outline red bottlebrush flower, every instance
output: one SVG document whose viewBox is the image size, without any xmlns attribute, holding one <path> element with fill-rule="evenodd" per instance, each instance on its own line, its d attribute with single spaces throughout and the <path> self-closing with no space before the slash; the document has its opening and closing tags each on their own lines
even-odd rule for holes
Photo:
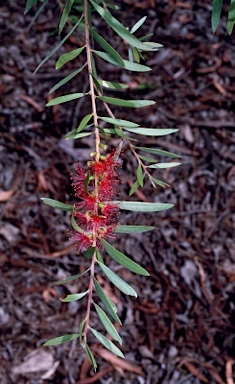
<svg viewBox="0 0 235 384">
<path fill-rule="evenodd" d="M 78 252 L 79 253 L 88 249 L 92 246 L 93 242 L 93 238 L 92 235 L 81 232 L 73 232 L 72 235 L 71 239 L 71 243 L 74 243 Z"/>
<path fill-rule="evenodd" d="M 72 173 L 71 176 L 71 178 L 73 182 L 72 184 L 75 190 L 75 193 L 78 195 L 80 192 L 85 191 L 85 185 L 86 174 L 79 163 L 78 162 L 75 166 L 76 173 Z"/>
<path fill-rule="evenodd" d="M 77 196 L 83 201 L 75 203 L 75 212 L 78 208 L 78 210 L 85 209 L 88 211 L 93 211 L 96 204 L 96 197 L 92 195 L 88 194 L 85 192 L 80 195 L 82 196 Z"/>
</svg>

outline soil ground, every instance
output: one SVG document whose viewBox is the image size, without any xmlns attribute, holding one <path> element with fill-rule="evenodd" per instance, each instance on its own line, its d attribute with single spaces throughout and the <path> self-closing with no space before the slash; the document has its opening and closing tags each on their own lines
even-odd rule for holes
<svg viewBox="0 0 235 384">
<path fill-rule="evenodd" d="M 121 235 L 114 245 L 149 270 L 151 277 L 137 277 L 110 262 L 110 266 L 132 285 L 139 295 L 136 301 L 122 295 L 100 275 L 99 281 L 116 302 L 123 325 L 119 330 L 125 344 L 122 349 L 128 362 L 126 366 L 116 360 L 90 337 L 90 342 L 100 369 L 95 375 L 76 340 L 54 348 L 45 348 L 41 345 L 51 337 L 75 332 L 86 311 L 86 299 L 66 305 L 58 299 L 67 294 L 82 291 L 87 284 L 86 276 L 67 286 L 53 286 L 54 281 L 82 272 L 90 264 L 83 256 L 78 256 L 69 242 L 70 218 L 68 213 L 52 209 L 41 202 L 40 197 L 48 197 L 67 203 L 75 202 L 69 178 L 75 161 L 85 164 L 93 147 L 93 139 L 85 138 L 77 142 L 65 140 L 64 135 L 77 126 L 82 117 L 89 113 L 90 107 L 83 99 L 51 108 L 45 108 L 46 101 L 53 96 L 47 94 L 52 86 L 83 63 L 81 57 L 59 70 L 55 70 L 55 63 L 58 56 L 82 44 L 83 36 L 79 33 L 67 40 L 64 46 L 32 77 L 35 68 L 60 40 L 56 31 L 58 16 L 53 7 L 46 6 L 36 22 L 27 30 L 34 15 L 34 10 L 24 17 L 24 2 L 9 0 L 0 3 L 0 126 L 0 199 L 1 203 L 0 252 L 0 323 L 1 327 L 0 360 L 0 380 L 2 384 L 37 384 L 42 383 L 65 384 L 200 384 L 234 384 L 235 312 L 235 245 L 234 240 L 235 218 L 234 202 L 235 188 L 235 96 L 235 57 L 234 34 L 229 37 L 226 31 L 226 7 L 223 11 L 222 21 L 216 34 L 212 34 L 210 24 L 211 2 L 161 0 L 156 6 L 153 0 L 132 1 L 128 0 L 119 1 L 124 12 L 115 12 L 125 25 L 132 26 L 141 16 L 148 15 L 147 23 L 141 33 L 153 33 L 153 39 L 165 45 L 158 53 L 149 55 L 146 62 L 154 69 L 147 75 L 123 72 L 98 60 L 99 75 L 105 79 L 122 80 L 129 84 L 129 90 L 119 95 L 124 98 L 148 98 L 157 101 L 154 107 L 138 110 L 116 109 L 116 116 L 134 121 L 148 127 L 177 127 L 179 132 L 166 138 L 138 138 L 138 144 L 157 147 L 182 155 L 182 165 L 169 171 L 154 171 L 155 176 L 170 184 L 171 188 L 152 188 L 149 183 L 131 198 L 140 201 L 174 203 L 174 209 L 160 213 L 122 213 L 121 222 L 156 226 L 156 230 L 142 235 Z M 120 199 L 129 199 L 128 192 L 135 179 L 136 164 L 125 144 L 121 174 L 124 181 Z M 89 88 L 83 71 L 75 80 L 54 93 L 53 97 L 68 93 L 85 91 Z M 127 48 L 115 37 L 114 42 L 124 58 Z M 114 38 L 111 31 L 104 27 L 103 32 L 109 41 Z M 92 321 L 94 327 L 99 327 L 95 314 Z M 118 144 L 115 138 L 111 145 Z"/>
</svg>

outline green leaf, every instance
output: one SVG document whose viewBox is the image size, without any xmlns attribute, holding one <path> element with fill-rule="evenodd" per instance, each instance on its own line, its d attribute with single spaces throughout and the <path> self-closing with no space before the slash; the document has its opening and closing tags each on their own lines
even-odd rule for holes
<svg viewBox="0 0 235 384">
<path fill-rule="evenodd" d="M 123 138 L 128 138 L 129 140 L 129 136 L 126 134 L 120 129 L 116 126 L 114 129 L 115 133 L 119 136 Z"/>
<path fill-rule="evenodd" d="M 87 296 L 88 291 L 85 291 L 87 292 L 83 292 L 78 294 L 72 294 L 68 295 L 63 299 L 60 298 L 61 301 L 64 302 L 69 302 L 76 301 L 82 299 L 86 294 Z"/>
<path fill-rule="evenodd" d="M 132 296 L 137 297 L 137 294 L 132 287 L 128 284 L 121 278 L 104 264 L 100 262 L 97 262 L 104 273 L 115 286 L 122 292 L 127 295 L 131 295 Z"/>
<path fill-rule="evenodd" d="M 77 133 L 77 129 L 75 129 L 67 133 L 64 137 L 65 139 L 69 140 L 76 139 L 88 136 L 89 136 L 94 132 L 87 132 Z"/>
<path fill-rule="evenodd" d="M 95 359 L 90 349 L 87 344 L 84 347 L 85 352 L 87 356 L 95 371 L 96 371 L 97 367 L 97 364 Z"/>
<path fill-rule="evenodd" d="M 173 207 L 173 204 L 161 203 L 155 203 L 137 202 L 117 201 L 113 201 L 114 204 L 118 204 L 120 209 L 129 210 L 129 211 L 146 212 L 155 212 L 169 209 Z"/>
<path fill-rule="evenodd" d="M 142 50 L 151 51 L 151 48 L 148 48 L 147 45 L 139 40 L 133 35 L 116 19 L 108 12 L 106 11 L 96 3 L 92 0 L 90 0 L 91 3 L 95 9 L 100 15 L 114 31 L 131 45 Z M 159 44 L 159 48 L 163 45 Z"/>
<path fill-rule="evenodd" d="M 110 89 L 118 90 L 122 90 L 128 88 L 128 85 L 121 83 L 117 83 L 104 80 L 98 80 L 102 87 Z"/>
<path fill-rule="evenodd" d="M 140 61 L 140 55 L 138 50 L 136 49 L 138 48 L 133 47 L 133 53 L 134 59 L 138 64 Z"/>
<path fill-rule="evenodd" d="M 54 283 L 56 285 L 60 285 L 69 283 L 74 280 L 80 277 L 89 271 L 89 267 L 87 270 L 81 273 L 76 275 L 70 276 L 69 277 L 62 280 L 60 280 Z"/>
<path fill-rule="evenodd" d="M 101 36 L 93 30 L 91 30 L 91 32 L 95 39 L 98 43 L 107 53 L 116 64 L 117 65 L 123 67 L 124 67 L 124 62 L 122 58 L 116 50 L 114 50 L 112 46 Z"/>
<path fill-rule="evenodd" d="M 95 289 L 100 299 L 108 312 L 112 317 L 112 318 L 120 324 L 122 323 L 117 315 L 117 310 L 116 306 L 113 302 L 104 292 L 102 288 L 98 282 L 94 277 L 93 279 Z"/>
<path fill-rule="evenodd" d="M 133 27 L 132 27 L 130 31 L 131 33 L 135 33 L 143 24 L 147 18 L 147 16 L 143 16 L 145 17 L 142 17 L 139 21 L 135 23 Z"/>
<path fill-rule="evenodd" d="M 95 337 L 98 339 L 101 344 L 105 346 L 105 348 L 106 348 L 116 355 L 122 358 L 124 358 L 124 356 L 120 349 L 117 347 L 107 338 L 99 332 L 96 330 L 90 327 L 90 329 Z"/>
<path fill-rule="evenodd" d="M 138 155 L 139 159 L 140 157 L 141 159 L 146 161 L 152 163 L 154 162 L 155 164 L 156 160 L 156 159 L 149 157 L 141 155 Z"/>
<path fill-rule="evenodd" d="M 169 168 L 177 166 L 181 164 L 182 163 L 171 162 L 168 162 L 164 163 L 159 163 L 148 166 L 148 168 L 155 168 L 153 169 L 161 168 L 159 169 L 164 168 Z"/>
<path fill-rule="evenodd" d="M 147 136 L 163 136 L 174 133 L 178 131 L 178 129 L 163 129 L 139 128 L 130 128 L 124 127 L 124 129 L 129 131 L 130 132 L 137 134 L 139 134 Z"/>
<path fill-rule="evenodd" d="M 51 100 L 50 102 L 45 105 L 47 106 L 52 106 L 56 105 L 70 101 L 83 97 L 88 94 L 86 93 L 72 93 L 74 94 L 70 94 L 58 97 Z"/>
<path fill-rule="evenodd" d="M 235 23 L 235 0 L 231 0 L 228 16 L 227 25 L 227 29 L 229 34 L 231 34 Z"/>
<path fill-rule="evenodd" d="M 140 185 L 137 179 L 131 188 L 129 192 L 129 196 L 132 196 L 139 187 Z"/>
<path fill-rule="evenodd" d="M 101 94 L 101 95 L 103 94 L 103 90 L 99 80 L 97 78 L 92 72 L 91 75 L 93 79 L 95 85 L 97 89 Z"/>
<path fill-rule="evenodd" d="M 85 46 L 78 48 L 62 55 L 59 58 L 56 63 L 56 69 L 58 69 L 62 67 L 65 64 L 70 61 L 74 59 L 81 53 Z"/>
<path fill-rule="evenodd" d="M 93 256 L 95 252 L 96 248 L 94 247 L 90 247 L 90 248 L 83 252 L 84 257 L 87 259 L 91 259 Z"/>
<path fill-rule="evenodd" d="M 60 48 L 67 39 L 74 31 L 77 27 L 83 18 L 83 14 L 74 26 L 69 32 L 60 42 L 49 54 L 45 57 L 37 67 L 34 72 L 33 74 L 35 74 L 48 59 Z"/>
<path fill-rule="evenodd" d="M 119 342 L 120 345 L 122 345 L 122 340 L 117 331 L 106 314 L 102 309 L 103 308 L 99 307 L 95 302 L 94 304 L 95 308 L 98 315 L 104 327 L 111 337 L 118 342 Z"/>
<path fill-rule="evenodd" d="M 24 14 L 28 13 L 31 8 L 36 4 L 38 0 L 27 0 L 25 8 Z"/>
<path fill-rule="evenodd" d="M 67 0 L 65 6 L 64 10 L 63 11 L 59 25 L 59 33 L 60 35 L 63 29 L 70 12 L 73 4 L 74 0 Z"/>
<path fill-rule="evenodd" d="M 169 184 L 166 183 L 153 177 L 154 176 L 150 176 L 149 179 L 154 188 L 157 186 L 155 185 L 158 185 L 164 188 L 167 187 L 169 187 Z"/>
<path fill-rule="evenodd" d="M 61 344 L 66 342 L 69 341 L 73 340 L 79 337 L 79 334 L 68 334 L 70 335 L 66 335 L 55 338 L 52 339 L 43 344 L 43 346 L 53 346 Z"/>
<path fill-rule="evenodd" d="M 80 337 L 79 335 L 80 340 L 80 344 L 82 344 L 82 339 L 84 327 L 87 320 L 86 317 L 81 321 L 81 322 L 79 326 L 79 333 Z"/>
<path fill-rule="evenodd" d="M 140 126 L 138 124 L 131 122 L 127 120 L 119 119 L 108 117 L 98 117 L 102 120 L 111 124 L 114 124 L 125 127 L 132 127 L 132 128 Z"/>
<path fill-rule="evenodd" d="M 87 64 L 86 62 L 82 67 L 73 72 L 57 83 L 53 86 L 49 92 L 49 94 L 53 93 L 55 91 L 65 84 L 73 78 L 83 70 Z"/>
<path fill-rule="evenodd" d="M 141 184 L 139 185 L 143 187 L 144 183 L 144 177 L 141 165 L 139 163 L 137 170 L 137 177 L 138 183 Z"/>
<path fill-rule="evenodd" d="M 211 19 L 212 27 L 213 32 L 215 32 L 218 26 L 220 18 L 222 8 L 223 0 L 213 0 L 213 4 L 212 15 Z"/>
<path fill-rule="evenodd" d="M 174 158 L 178 158 L 182 156 L 180 156 L 170 152 L 154 148 L 138 147 L 134 147 L 142 151 L 147 152 L 158 155 L 163 156 L 171 157 Z"/>
<path fill-rule="evenodd" d="M 65 204 L 53 199 L 47 198 L 41 198 L 44 204 L 48 205 L 56 209 L 59 209 L 65 211 L 73 211 L 73 206 L 68 204 Z"/>
<path fill-rule="evenodd" d="M 77 132 L 79 132 L 83 130 L 83 128 L 85 128 L 88 122 L 89 122 L 93 115 L 93 113 L 86 115 L 81 121 L 77 129 Z"/>
<path fill-rule="evenodd" d="M 111 245 L 103 239 L 101 239 L 101 242 L 104 247 L 106 251 L 115 261 L 123 266 L 129 270 L 135 273 L 145 276 L 149 276 L 149 273 L 143 268 L 122 253 L 116 249 Z"/>
<path fill-rule="evenodd" d="M 130 233 L 128 234 L 135 233 L 140 233 L 149 231 L 155 229 L 155 227 L 151 226 L 140 226 L 122 225 L 118 225 L 115 230 L 116 233 Z"/>
<path fill-rule="evenodd" d="M 121 66 L 127 70 L 139 72 L 147 72 L 151 70 L 151 68 L 147 66 L 141 64 L 130 62 L 132 61 L 123 60 L 123 66 Z M 116 61 L 111 58 L 107 53 L 95 50 L 94 51 L 95 53 L 104 60 L 114 65 L 119 66 L 120 66 Z"/>
<path fill-rule="evenodd" d="M 155 102 L 151 100 L 126 100 L 120 99 L 104 96 L 98 96 L 98 100 L 99 99 L 110 104 L 131 108 L 140 108 L 148 106 L 155 104 Z M 138 129 L 140 128 L 135 128 Z"/>
</svg>

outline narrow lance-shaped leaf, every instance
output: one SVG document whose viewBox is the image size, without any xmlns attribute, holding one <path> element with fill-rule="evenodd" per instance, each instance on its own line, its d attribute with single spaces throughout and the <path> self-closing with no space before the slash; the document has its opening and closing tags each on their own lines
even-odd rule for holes
<svg viewBox="0 0 235 384">
<path fill-rule="evenodd" d="M 70 12 L 73 4 L 74 0 L 67 0 L 63 11 L 59 25 L 59 33 L 60 35 L 63 29 Z"/>
<path fill-rule="evenodd" d="M 84 347 L 85 352 L 87 356 L 95 371 L 96 371 L 97 367 L 97 364 L 95 359 L 90 349 L 87 344 Z"/>
<path fill-rule="evenodd" d="M 124 234 L 130 233 L 128 234 L 135 233 L 140 233 L 149 231 L 155 229 L 155 227 L 151 226 L 141 226 L 123 225 L 118 225 L 115 230 L 116 233 L 126 233 Z"/>
<path fill-rule="evenodd" d="M 133 27 L 132 27 L 130 31 L 131 33 L 135 33 L 143 24 L 147 18 L 147 16 L 143 16 L 145 17 L 142 17 L 139 21 L 135 23 Z"/>
<path fill-rule="evenodd" d="M 122 90 L 128 88 L 128 85 L 123 83 L 109 82 L 111 81 L 102 80 L 98 80 L 101 86 L 108 89 L 118 90 Z"/>
<path fill-rule="evenodd" d="M 144 178 L 142 168 L 140 164 L 139 163 L 137 170 L 137 174 L 136 172 L 138 183 L 141 184 L 139 185 L 143 187 L 144 182 Z"/>
<path fill-rule="evenodd" d="M 88 93 L 72 93 L 74 94 L 70 94 L 58 97 L 53 99 L 48 103 L 47 102 L 46 106 L 52 106 L 60 104 L 74 100 L 85 96 Z"/>
<path fill-rule="evenodd" d="M 135 262 L 116 249 L 105 240 L 101 238 L 101 242 L 104 247 L 106 251 L 115 261 L 123 266 L 129 270 L 135 273 L 146 276 L 149 276 L 149 273 L 143 268 Z"/>
<path fill-rule="evenodd" d="M 129 192 L 129 196 L 132 196 L 135 192 L 140 186 L 139 182 L 137 181 L 139 180 L 136 180 L 131 188 Z"/>
<path fill-rule="evenodd" d="M 99 262 L 99 265 L 102 270 L 104 273 L 115 286 L 122 292 L 127 295 L 131 295 L 132 296 L 137 297 L 137 294 L 132 287 L 128 284 L 121 278 L 115 273 L 105 265 L 103 263 Z"/>
<path fill-rule="evenodd" d="M 140 64 L 132 62 L 127 60 L 123 60 L 123 66 L 121 66 L 127 70 L 138 72 L 146 72 L 151 71 L 151 68 L 145 65 Z M 104 60 L 116 66 L 120 66 L 111 56 L 104 52 L 94 50 L 95 53 Z"/>
<path fill-rule="evenodd" d="M 133 127 L 138 127 L 139 125 L 130 121 L 126 120 L 113 118 L 107 117 L 100 116 L 102 117 L 98 117 L 102 120 L 108 122 L 108 123 L 117 125 L 125 127 L 130 127 L 135 128 Z"/>
<path fill-rule="evenodd" d="M 151 153 L 157 155 L 169 157 L 175 158 L 179 158 L 180 156 L 176 154 L 166 151 L 154 148 L 140 147 L 135 147 L 136 149 L 146 152 Z"/>
<path fill-rule="evenodd" d="M 140 108 L 148 106 L 155 104 L 155 102 L 151 100 L 126 100 L 115 98 L 104 96 L 100 96 L 97 98 L 107 103 L 115 105 L 120 106 L 131 108 Z M 137 127 L 136 129 L 138 129 Z"/>
<path fill-rule="evenodd" d="M 130 132 L 137 134 L 139 134 L 147 136 L 163 136 L 168 135 L 174 133 L 178 131 L 178 129 L 163 129 L 139 128 L 134 128 L 124 127 L 124 129 Z"/>
<path fill-rule="evenodd" d="M 173 204 L 161 203 L 153 203 L 137 202 L 117 201 L 112 202 L 115 204 L 118 204 L 120 209 L 121 209 L 140 212 L 155 212 L 169 209 L 173 207 Z"/>
<path fill-rule="evenodd" d="M 85 271 L 81 273 L 76 275 L 70 276 L 62 280 L 60 280 L 53 283 L 56 285 L 60 285 L 69 283 L 74 280 L 77 279 L 89 271 L 89 269 L 85 270 Z"/>
<path fill-rule="evenodd" d="M 230 5 L 229 14 L 228 12 L 227 29 L 229 34 L 231 34 L 235 23 L 235 0 L 231 0 Z"/>
<path fill-rule="evenodd" d="M 99 340 L 101 344 L 105 346 L 106 348 L 116 355 L 122 358 L 124 358 L 124 356 L 120 349 L 117 347 L 107 338 L 99 332 L 96 330 L 90 327 L 90 329 L 95 337 Z"/>
<path fill-rule="evenodd" d="M 84 127 L 85 127 L 92 117 L 93 115 L 93 113 L 86 115 L 81 121 L 77 129 L 77 133 L 78 132 L 82 131 Z"/>
<path fill-rule="evenodd" d="M 56 69 L 58 69 L 62 67 L 65 64 L 70 61 L 74 59 L 81 53 L 85 46 L 78 48 L 62 55 L 59 58 L 56 63 Z"/>
<path fill-rule="evenodd" d="M 46 57 L 42 60 L 35 70 L 33 74 L 35 74 L 48 59 L 60 48 L 67 39 L 74 31 L 77 27 L 83 18 L 83 14 L 74 26 L 68 33 L 60 42 Z"/>
<path fill-rule="evenodd" d="M 47 198 L 41 198 L 44 204 L 48 205 L 56 209 L 59 209 L 65 211 L 73 211 L 73 206 L 68 204 L 65 204 L 53 199 Z"/>
<path fill-rule="evenodd" d="M 161 169 L 169 168 L 177 166 L 181 164 L 182 163 L 171 162 L 168 162 L 164 163 L 159 163 L 148 166 L 148 168 Z"/>
<path fill-rule="evenodd" d="M 122 340 L 114 326 L 109 319 L 101 307 L 99 307 L 95 302 L 94 304 L 95 308 L 100 319 L 104 327 L 109 334 L 114 340 L 119 342 L 120 345 L 122 345 Z"/>
<path fill-rule="evenodd" d="M 117 310 L 116 306 L 112 301 L 104 292 L 102 288 L 96 279 L 94 278 L 93 280 L 96 291 L 100 299 L 108 312 L 112 317 L 112 318 L 120 324 L 122 323 L 117 315 Z"/>
<path fill-rule="evenodd" d="M 87 64 L 86 62 L 81 68 L 79 68 L 67 76 L 63 79 L 61 80 L 53 86 L 49 92 L 50 95 L 52 93 L 68 82 L 72 79 L 84 69 Z"/>
<path fill-rule="evenodd" d="M 82 299 L 86 294 L 87 296 L 88 291 L 87 291 L 85 292 L 84 292 L 76 294 L 72 294 L 68 295 L 63 299 L 60 298 L 61 301 L 64 302 L 69 302 L 76 301 Z"/>
<path fill-rule="evenodd" d="M 116 65 L 118 65 L 122 67 L 124 67 L 124 63 L 123 60 L 119 54 L 105 39 L 93 30 L 91 30 L 91 32 L 95 39 L 98 43 L 108 54 L 116 63 Z"/>
<path fill-rule="evenodd" d="M 36 4 L 38 0 L 27 0 L 25 8 L 24 14 L 28 13 L 31 8 Z"/>
<path fill-rule="evenodd" d="M 73 340 L 79 337 L 79 334 L 68 334 L 70 335 L 66 335 L 55 338 L 52 339 L 43 344 L 43 346 L 53 346 L 61 344 L 66 342 L 69 341 Z"/>
<path fill-rule="evenodd" d="M 148 46 L 144 43 L 143 43 L 133 35 L 116 19 L 108 12 L 106 11 L 96 3 L 92 0 L 90 0 L 91 3 L 96 10 L 100 15 L 114 31 L 131 45 L 142 50 L 151 51 L 151 47 L 146 47 Z M 158 48 L 159 47 L 163 46 L 160 44 L 158 44 Z"/>
<path fill-rule="evenodd" d="M 80 344 L 82 344 L 83 332 L 85 324 L 87 320 L 86 317 L 81 321 L 81 322 L 79 326 L 79 333 L 80 337 L 79 335 L 80 340 Z"/>
<path fill-rule="evenodd" d="M 223 0 L 213 0 L 213 4 L 212 15 L 211 19 L 212 27 L 213 32 L 215 32 L 218 26 L 220 18 L 222 8 Z"/>
</svg>

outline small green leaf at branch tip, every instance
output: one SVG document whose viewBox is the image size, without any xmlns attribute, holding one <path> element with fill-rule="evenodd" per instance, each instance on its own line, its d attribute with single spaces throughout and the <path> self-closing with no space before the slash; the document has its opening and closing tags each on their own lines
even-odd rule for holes
<svg viewBox="0 0 235 384">
<path fill-rule="evenodd" d="M 75 339 L 79 337 L 79 334 L 68 334 L 70 335 L 66 335 L 55 338 L 52 339 L 43 344 L 43 346 L 53 346 L 61 344 Z"/>
<path fill-rule="evenodd" d="M 147 136 L 163 136 L 174 133 L 178 131 L 178 129 L 164 129 L 146 128 L 130 128 L 124 127 L 124 129 L 130 132 L 137 134 L 139 134 Z"/>
<path fill-rule="evenodd" d="M 96 292 L 98 295 L 108 313 L 112 316 L 112 318 L 120 324 L 122 323 L 117 315 L 117 308 L 115 304 L 113 302 L 104 292 L 102 288 L 98 282 L 94 277 L 93 280 Z M 100 261 L 99 259 L 98 261 Z"/>
<path fill-rule="evenodd" d="M 123 266 L 127 269 L 137 274 L 139 274 L 145 276 L 149 276 L 149 273 L 143 268 L 135 262 L 116 249 L 105 240 L 101 238 L 101 242 L 104 247 L 106 251 L 115 261 Z"/>
<path fill-rule="evenodd" d="M 64 299 L 60 298 L 61 301 L 64 302 L 69 302 L 76 301 L 82 299 L 86 294 L 87 296 L 88 291 L 85 291 L 87 292 L 83 292 L 78 294 L 73 294 L 67 295 Z"/>
<path fill-rule="evenodd" d="M 62 67 L 65 64 L 70 61 L 74 59 L 81 53 L 85 46 L 78 48 L 62 55 L 59 58 L 56 63 L 56 64 L 55 68 L 58 69 Z"/>
<path fill-rule="evenodd" d="M 99 341 L 102 345 L 116 355 L 122 358 L 125 358 L 123 354 L 119 348 L 106 337 L 96 330 L 90 327 L 90 329 L 93 334 Z"/>
<path fill-rule="evenodd" d="M 132 128 L 140 126 L 138 124 L 131 122 L 127 120 L 113 118 L 101 116 L 102 117 L 98 117 L 102 120 L 111 124 L 120 125 L 118 126 L 127 127 L 132 127 Z"/>
<path fill-rule="evenodd" d="M 161 169 L 170 168 L 175 167 L 180 165 L 182 163 L 171 162 L 167 162 L 165 163 L 161 163 L 153 164 L 147 167 L 149 168 L 158 169 L 158 168 Z"/>
<path fill-rule="evenodd" d="M 68 204 L 65 204 L 53 199 L 47 198 L 41 198 L 44 204 L 48 205 L 56 209 L 59 209 L 63 211 L 73 211 L 73 206 Z"/>
<path fill-rule="evenodd" d="M 101 321 L 101 322 L 108 333 L 115 341 L 119 342 L 120 345 L 122 345 L 122 340 L 114 326 L 109 319 L 106 314 L 102 309 L 100 306 L 95 303 L 94 304 L 95 308 L 98 315 Z"/>
<path fill-rule="evenodd" d="M 104 96 L 98 96 L 97 98 L 107 103 L 119 106 L 121 106 L 129 108 L 141 108 L 149 106 L 155 104 L 155 101 L 149 100 L 127 100 L 115 98 Z M 137 127 L 136 129 L 138 129 Z"/>
<path fill-rule="evenodd" d="M 87 95 L 87 93 L 72 93 L 74 94 L 70 94 L 58 97 L 54 99 L 53 99 L 45 105 L 48 107 L 60 104 L 67 102 L 83 97 Z"/>
<path fill-rule="evenodd" d="M 70 276 L 69 277 L 62 280 L 60 280 L 56 282 L 54 282 L 54 285 L 60 285 L 69 283 L 74 280 L 77 279 L 89 271 L 89 267 L 88 269 L 81 273 L 76 275 Z"/>
<path fill-rule="evenodd" d="M 113 203 L 118 205 L 120 209 L 139 212 L 155 212 L 169 209 L 173 207 L 173 204 L 161 203 L 156 203 L 136 202 L 116 201 L 113 201 Z"/>
<path fill-rule="evenodd" d="M 156 229 L 152 226 L 140 226 L 122 225 L 118 225 L 115 230 L 116 233 L 123 233 L 127 234 L 136 233 L 141 233 Z"/>
<path fill-rule="evenodd" d="M 132 27 L 130 31 L 131 33 L 135 33 L 143 24 L 146 20 L 147 18 L 147 16 L 143 16 L 145 17 L 142 17 L 139 21 L 135 23 L 133 27 Z"/>
<path fill-rule="evenodd" d="M 104 264 L 100 262 L 97 262 L 104 273 L 113 284 L 122 292 L 127 295 L 137 297 L 137 294 L 134 289 L 121 278 Z"/>
<path fill-rule="evenodd" d="M 97 364 L 95 359 L 90 349 L 87 344 L 85 344 L 84 349 L 87 356 L 87 357 L 92 365 L 95 371 L 96 371 L 97 367 Z"/>
</svg>

